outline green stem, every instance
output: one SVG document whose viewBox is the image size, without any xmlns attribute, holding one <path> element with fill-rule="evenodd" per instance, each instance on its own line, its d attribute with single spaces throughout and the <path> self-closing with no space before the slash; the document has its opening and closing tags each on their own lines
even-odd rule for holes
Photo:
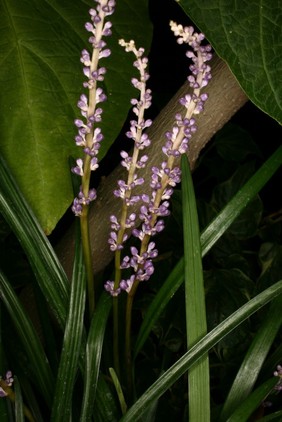
<svg viewBox="0 0 282 422">
<path fill-rule="evenodd" d="M 118 313 L 118 296 L 113 298 L 113 355 L 115 372 L 117 373 L 118 378 L 120 378 L 120 370 L 119 349 L 119 334 Z"/>
<path fill-rule="evenodd" d="M 90 320 L 93 314 L 95 307 L 95 295 L 94 282 L 93 271 L 91 251 L 88 216 L 89 206 L 84 206 L 82 214 L 80 218 L 81 235 L 84 260 L 85 266 L 88 291 L 89 316 Z"/>
<path fill-rule="evenodd" d="M 128 400 L 130 401 L 133 391 L 133 376 L 132 365 L 131 342 L 131 335 L 132 315 L 132 311 L 133 301 L 140 281 L 136 280 L 133 285 L 127 297 L 126 307 L 125 322 L 125 363 L 127 379 L 127 384 Z"/>
<path fill-rule="evenodd" d="M 113 298 L 113 354 L 114 368 L 118 376 L 119 378 L 120 376 L 120 370 L 119 347 L 119 333 L 118 304 L 118 296 L 114 297 Z M 115 274 L 114 289 L 118 289 L 121 278 L 120 259 L 121 261 L 121 252 L 122 251 L 118 250 L 115 253 Z"/>
</svg>

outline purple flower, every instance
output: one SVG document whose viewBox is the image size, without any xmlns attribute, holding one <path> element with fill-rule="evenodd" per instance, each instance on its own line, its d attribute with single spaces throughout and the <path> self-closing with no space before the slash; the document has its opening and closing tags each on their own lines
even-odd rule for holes
<svg viewBox="0 0 282 422">
<path fill-rule="evenodd" d="M 110 238 L 109 238 L 108 242 L 110 245 L 111 252 L 112 251 L 114 251 L 123 249 L 123 243 L 128 239 L 128 235 L 126 234 L 123 235 L 122 239 L 122 243 L 118 243 L 118 237 L 116 232 L 114 231 L 113 230 L 110 234 Z"/>
<path fill-rule="evenodd" d="M 77 166 L 72 168 L 72 172 L 82 177 L 84 173 L 83 170 L 83 160 L 81 159 L 77 159 L 76 162 Z"/>
<path fill-rule="evenodd" d="M 129 293 L 136 278 L 135 279 L 135 275 L 132 275 L 129 279 L 125 280 L 121 280 L 120 284 L 120 288 L 128 293 Z"/>
<path fill-rule="evenodd" d="M 4 397 L 8 396 L 8 394 L 5 390 L 5 387 L 11 387 L 14 381 L 14 379 L 11 371 L 7 371 L 5 377 L 5 379 L 2 379 L 1 375 L 0 378 L 0 384 L 1 382 L 0 389 L 0 397 Z"/>
<path fill-rule="evenodd" d="M 75 216 L 81 216 L 83 208 L 83 206 L 88 205 L 93 201 L 95 200 L 97 196 L 96 191 L 97 190 L 93 189 L 88 190 L 88 192 L 87 196 L 85 196 L 82 190 L 82 187 L 81 187 L 77 197 L 74 199 L 72 207 L 72 211 L 74 212 Z"/>
<path fill-rule="evenodd" d="M 121 291 L 121 288 L 119 287 L 116 289 L 114 289 L 114 282 L 112 281 L 107 281 L 104 286 L 105 290 L 110 293 L 113 297 L 115 297 L 119 295 Z"/>
<path fill-rule="evenodd" d="M 150 242 L 147 247 L 147 250 L 141 254 L 136 247 L 130 247 L 131 256 L 125 256 L 121 264 L 121 269 L 132 268 L 135 273 L 127 280 L 122 280 L 120 284 L 121 289 L 129 292 L 135 280 L 142 281 L 149 280 L 154 271 L 152 260 L 158 256 L 158 252 L 155 248 L 155 242 Z"/>
<path fill-rule="evenodd" d="M 117 219 L 116 216 L 112 215 L 110 216 L 111 226 L 112 230 L 118 231 L 120 228 L 120 224 L 119 224 Z"/>
</svg>

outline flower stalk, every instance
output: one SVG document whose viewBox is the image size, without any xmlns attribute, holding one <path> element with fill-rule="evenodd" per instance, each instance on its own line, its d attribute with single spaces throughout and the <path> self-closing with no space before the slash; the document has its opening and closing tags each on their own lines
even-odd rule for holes
<svg viewBox="0 0 282 422">
<path fill-rule="evenodd" d="M 137 169 L 145 167 L 148 158 L 145 154 L 139 161 L 142 165 L 138 166 L 138 162 L 140 150 L 151 144 L 143 130 L 153 122 L 144 119 L 144 112 L 151 104 L 151 91 L 146 89 L 146 82 L 150 76 L 145 71 L 148 60 L 143 55 L 144 49 L 137 50 L 133 41 L 126 43 L 123 39 L 119 42 L 129 52 L 133 52 L 136 58 L 134 65 L 139 71 L 140 79 L 133 78 L 131 82 L 140 92 L 140 97 L 130 101 L 134 106 L 133 111 L 137 117 L 137 121 L 132 121 L 130 130 L 126 135 L 134 140 L 134 148 L 132 157 L 123 151 L 121 155 L 123 159 L 122 164 L 128 171 L 128 177 L 127 182 L 118 180 L 119 189 L 113 193 L 122 199 L 122 206 L 121 217 L 119 222 L 115 216 L 111 216 L 111 226 L 112 230 L 109 241 L 111 250 L 115 252 L 115 281 L 106 281 L 105 288 L 114 298 L 114 327 L 118 320 L 118 305 L 117 299 L 122 290 L 127 292 L 125 332 L 125 366 L 127 370 L 127 383 L 129 396 L 132 390 L 131 333 L 132 309 L 134 297 L 140 282 L 149 280 L 154 271 L 153 261 L 158 255 L 158 251 L 150 238 L 165 229 L 163 217 L 169 216 L 169 201 L 175 187 L 181 180 L 181 171 L 176 162 L 182 154 L 187 153 L 189 141 L 197 129 L 194 116 L 203 111 L 204 104 L 209 95 L 201 92 L 211 78 L 210 67 L 205 63 L 212 58 L 211 45 L 201 46 L 205 35 L 196 33 L 192 27 L 183 27 L 171 21 L 170 26 L 179 44 L 186 43 L 192 48 L 185 54 L 193 61 L 189 68 L 191 73 L 187 78 L 193 94 L 187 94 L 179 100 L 185 110 L 183 114 L 177 113 L 175 117 L 175 122 L 171 131 L 166 133 L 166 141 L 162 149 L 164 160 L 160 167 L 152 167 L 150 188 L 151 192 L 138 195 L 133 195 L 132 191 L 135 186 L 144 184 L 144 179 L 137 174 Z M 139 239 L 140 243 L 139 251 L 136 247 L 130 247 L 131 255 L 121 258 L 121 253 L 130 231 L 133 236 Z M 140 202 L 139 217 L 141 221 L 141 228 L 136 228 L 136 214 L 127 215 L 130 204 Z M 130 277 L 122 280 L 122 270 L 131 268 L 132 272 Z M 118 328 L 115 332 L 115 347 L 118 348 Z"/>
<path fill-rule="evenodd" d="M 92 49 L 92 55 L 85 49 L 82 51 L 80 60 L 83 65 L 83 72 L 87 79 L 83 84 L 84 88 L 88 88 L 88 95 L 82 94 L 77 104 L 81 112 L 83 119 L 76 119 L 75 124 L 79 133 L 75 136 L 76 145 L 83 149 L 83 158 L 76 159 L 76 165 L 71 171 L 81 177 L 81 186 L 78 195 L 74 200 L 72 208 L 74 214 L 80 218 L 81 235 L 84 260 L 86 271 L 88 290 L 89 313 L 91 318 L 94 311 L 95 303 L 95 293 L 89 229 L 89 220 L 88 216 L 90 203 L 96 199 L 96 190 L 90 188 L 90 184 L 91 172 L 96 170 L 99 166 L 97 157 L 103 136 L 101 130 L 97 125 L 103 119 L 101 117 L 103 110 L 98 104 L 106 101 L 106 96 L 98 83 L 103 81 L 106 71 L 106 67 L 99 67 L 99 60 L 107 57 L 112 53 L 106 46 L 104 38 L 111 35 L 111 23 L 105 19 L 114 12 L 115 4 L 115 0 L 95 0 L 97 4 L 96 8 L 88 10 L 92 21 L 85 24 L 86 30 L 92 34 L 89 39 Z"/>
</svg>

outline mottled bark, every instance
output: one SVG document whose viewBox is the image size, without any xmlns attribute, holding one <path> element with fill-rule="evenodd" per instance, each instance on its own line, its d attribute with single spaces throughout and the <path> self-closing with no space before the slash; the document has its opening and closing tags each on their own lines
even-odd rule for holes
<svg viewBox="0 0 282 422">
<path fill-rule="evenodd" d="M 190 141 L 188 155 L 192 171 L 195 166 L 199 154 L 212 137 L 246 102 L 247 98 L 226 64 L 216 56 L 211 64 L 213 77 L 205 91 L 209 93 L 209 98 L 205 104 L 205 111 L 197 117 L 198 130 Z M 117 187 L 117 180 L 124 177 L 124 169 L 119 165 L 103 182 L 98 190 L 98 199 L 93 205 L 90 212 L 90 226 L 94 272 L 99 272 L 108 264 L 113 256 L 109 249 L 108 241 L 109 231 L 109 218 L 111 214 L 119 215 L 120 201 L 114 197 L 112 192 Z M 147 132 L 152 142 L 150 147 L 145 151 L 149 156 L 148 164 L 145 171 L 146 181 L 141 190 L 145 191 L 149 183 L 151 166 L 160 164 L 164 157 L 161 148 L 165 140 L 164 135 L 173 126 L 175 114 L 183 109 L 178 100 L 190 91 L 188 81 L 179 90 L 162 111 Z M 59 258 L 69 277 L 72 270 L 74 243 L 73 229 L 72 227 L 61 241 L 56 250 Z"/>
</svg>

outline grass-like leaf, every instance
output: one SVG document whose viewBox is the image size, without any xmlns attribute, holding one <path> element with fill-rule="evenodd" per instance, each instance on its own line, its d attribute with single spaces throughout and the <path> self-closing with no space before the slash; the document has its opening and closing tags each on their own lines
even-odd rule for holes
<svg viewBox="0 0 282 422">
<path fill-rule="evenodd" d="M 182 177 L 182 196 L 183 218 L 184 257 L 185 297 L 186 321 L 187 345 L 188 350 L 207 333 L 204 284 L 202 262 L 202 257 L 199 226 L 195 196 L 192 178 L 189 166 L 188 158 L 185 154 L 181 159 Z M 188 371 L 188 386 L 189 422 L 208 422 L 210 419 L 210 400 L 209 377 L 209 363 L 208 356 L 206 354 Z"/>
<path fill-rule="evenodd" d="M 122 387 L 115 371 L 114 368 L 109 368 L 110 375 L 114 385 L 118 398 L 120 405 L 122 413 L 123 414 L 125 414 L 127 409 L 127 406 L 122 388 Z"/>
<path fill-rule="evenodd" d="M 90 420 L 92 415 L 97 387 L 100 368 L 100 364 L 105 330 L 112 303 L 111 297 L 106 293 L 104 291 L 100 298 L 92 318 L 87 341 L 85 361 L 84 380 L 84 392 L 82 406 L 81 416 L 80 418 L 81 422 Z"/>
<path fill-rule="evenodd" d="M 242 402 L 237 408 L 233 414 L 225 421 L 230 422 L 237 422 L 248 421 L 253 412 L 257 409 L 272 390 L 276 383 L 277 383 L 277 379 L 273 377 L 258 387 L 253 393 L 249 395 L 247 399 Z"/>
<path fill-rule="evenodd" d="M 200 340 L 183 356 L 162 375 L 158 379 L 155 383 L 150 386 L 121 419 L 120 422 L 132 422 L 142 415 L 151 403 L 157 399 L 167 390 L 194 364 L 214 346 L 227 335 L 231 333 L 234 329 L 259 309 L 282 293 L 282 281 L 279 281 L 252 299 L 241 307 Z"/>
<path fill-rule="evenodd" d="M 15 418 L 16 422 L 24 422 L 24 408 L 22 395 L 21 390 L 21 388 L 17 377 L 15 377 L 14 380 L 15 401 Z"/>
<path fill-rule="evenodd" d="M 282 147 L 279 147 L 275 152 L 261 167 L 239 191 L 202 233 L 200 238 L 201 242 L 202 256 L 204 256 L 231 225 L 237 217 L 255 196 L 267 183 L 282 164 Z M 147 338 L 155 323 L 165 308 L 170 299 L 175 293 L 181 285 L 184 280 L 184 260 L 182 257 L 172 271 L 155 297 L 146 313 L 144 320 L 139 331 L 134 350 L 134 358 L 138 354 Z"/>
<path fill-rule="evenodd" d="M 271 414 L 262 418 L 260 421 L 261 422 L 280 422 L 282 419 L 282 410 L 280 411 L 278 411 Z"/>
<path fill-rule="evenodd" d="M 20 242 L 27 256 L 44 296 L 49 304 L 59 324 L 63 329 L 66 320 L 67 308 L 69 293 L 69 283 L 66 275 L 52 247 L 28 204 L 23 196 L 3 159 L 0 156 L 0 211 L 8 223 Z"/>
<path fill-rule="evenodd" d="M 40 409 L 40 404 L 38 400 L 38 395 L 37 397 L 36 393 L 29 382 L 26 378 L 21 378 L 20 383 L 21 381 L 21 390 L 24 391 L 25 403 L 24 412 L 25 414 L 30 412 L 32 416 L 30 416 L 28 420 L 32 421 L 32 417 L 33 417 L 36 422 L 45 422 L 42 415 L 42 409 Z M 0 419 L 1 421 L 2 422 L 2 419 Z M 44 408 L 43 411 L 44 413 Z"/>
<path fill-rule="evenodd" d="M 51 405 L 53 393 L 54 378 L 52 373 L 46 356 L 37 334 L 32 324 L 18 298 L 3 273 L 0 270 L 1 299 L 6 307 L 12 321 L 20 338 L 29 361 L 33 372 L 33 377 L 48 405 Z"/>
<path fill-rule="evenodd" d="M 116 401 L 108 384 L 102 375 L 98 378 L 98 384 L 96 392 L 96 398 L 94 406 L 95 412 L 94 410 L 95 422 L 115 422 L 119 421 L 119 412 Z M 81 422 L 87 421 L 90 419 L 83 419 L 81 418 Z"/>
<path fill-rule="evenodd" d="M 5 400 L 1 400 L 0 403 L 0 418 L 1 422 L 10 422 L 10 419 L 8 415 L 7 405 L 7 401 Z"/>
<path fill-rule="evenodd" d="M 76 243 L 76 249 L 73 273 L 71 285 L 71 289 L 69 310 L 64 335 L 63 345 L 56 383 L 54 399 L 52 409 L 52 422 L 59 422 L 65 418 L 69 419 L 71 414 L 72 401 L 74 384 L 78 369 L 82 343 L 83 327 L 86 293 L 86 278 L 81 244 L 79 240 L 80 236 L 78 232 Z M 80 232 L 78 226 L 76 231 Z"/>
<path fill-rule="evenodd" d="M 282 296 L 279 296 L 271 305 L 268 314 L 255 337 L 246 355 L 236 376 L 224 405 L 220 418 L 222 422 L 227 420 L 232 413 L 249 395 L 256 381 L 264 361 L 275 338 L 282 324 Z"/>
</svg>

